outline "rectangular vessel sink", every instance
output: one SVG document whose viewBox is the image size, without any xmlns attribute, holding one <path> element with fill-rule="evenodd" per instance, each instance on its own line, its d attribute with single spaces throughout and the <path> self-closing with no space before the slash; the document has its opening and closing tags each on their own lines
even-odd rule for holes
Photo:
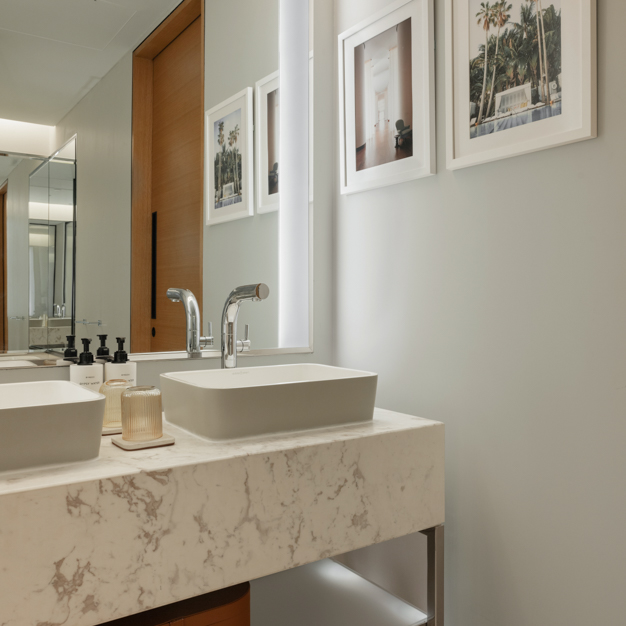
<svg viewBox="0 0 626 626">
<path fill-rule="evenodd" d="M 103 395 L 85 389 L 74 383 L 63 381 L 44 381 L 0 385 L 0 471 L 10 471 L 47 465 L 89 460 L 98 457 L 101 441 L 105 399 Z"/>
<path fill-rule="evenodd" d="M 366 421 L 373 419 L 377 381 L 377 374 L 316 364 L 296 364 L 290 365 L 167 373 L 160 376 L 164 413 L 168 421 L 198 435 L 212 439 L 224 440 L 273 433 L 319 428 Z"/>
</svg>

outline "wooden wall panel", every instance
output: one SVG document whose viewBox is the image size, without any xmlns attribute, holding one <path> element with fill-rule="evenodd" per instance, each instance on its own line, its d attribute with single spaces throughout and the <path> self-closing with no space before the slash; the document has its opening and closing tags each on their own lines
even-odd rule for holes
<svg viewBox="0 0 626 626">
<path fill-rule="evenodd" d="M 201 44 L 201 24 L 199 17 L 154 59 L 152 186 L 152 211 L 157 211 L 158 221 L 157 248 L 157 284 L 156 319 L 152 322 L 157 334 L 152 338 L 151 352 L 182 350 L 186 346 L 185 317 L 182 305 L 173 303 L 166 298 L 165 294 L 168 287 L 182 287 L 192 291 L 202 304 L 202 281 L 201 277 L 202 255 L 201 240 L 198 235 L 202 225 L 203 171 L 198 157 L 203 143 L 202 115 Z"/>
<path fill-rule="evenodd" d="M 153 61 L 135 56 L 133 60 L 133 100 L 132 123 L 132 231 L 131 244 L 132 248 L 131 289 L 131 342 L 127 349 L 133 352 L 149 352 L 151 327 L 150 316 L 151 278 L 151 199 L 152 177 L 152 101 Z"/>
<path fill-rule="evenodd" d="M 204 121 L 204 8 L 201 0 L 186 0 L 135 50 L 133 62 L 132 284 L 131 305 L 131 351 L 136 352 L 183 350 L 185 346 L 185 318 L 182 306 L 171 303 L 165 296 L 166 288 L 174 286 L 192 289 L 202 307 L 203 183 Z M 157 211 L 157 240 L 156 319 L 151 318 L 152 268 L 152 214 Z"/>
</svg>

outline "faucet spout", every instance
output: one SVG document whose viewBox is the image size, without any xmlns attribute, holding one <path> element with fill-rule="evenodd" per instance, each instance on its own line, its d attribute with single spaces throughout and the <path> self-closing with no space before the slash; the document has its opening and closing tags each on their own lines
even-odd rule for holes
<svg viewBox="0 0 626 626">
<path fill-rule="evenodd" d="M 246 300 L 253 301 L 260 301 L 266 299 L 269 295 L 270 291 L 268 286 L 263 283 L 239 286 L 231 292 L 227 299 L 223 309 L 221 326 L 222 332 L 222 369 L 236 368 L 237 362 L 237 320 L 241 303 Z"/>
<path fill-rule="evenodd" d="M 167 290 L 167 297 L 173 302 L 182 302 L 184 307 L 186 318 L 186 348 L 189 358 L 201 358 L 201 345 L 200 310 L 196 299 L 193 293 L 189 290 L 181 288 L 171 288 Z"/>
</svg>

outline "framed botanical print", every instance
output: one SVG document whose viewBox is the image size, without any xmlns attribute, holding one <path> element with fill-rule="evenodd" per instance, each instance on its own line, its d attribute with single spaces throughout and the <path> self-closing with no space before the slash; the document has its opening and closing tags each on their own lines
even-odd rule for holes
<svg viewBox="0 0 626 626">
<path fill-rule="evenodd" d="M 446 90 L 447 168 L 457 169 L 596 137 L 597 133 L 596 20 L 596 0 L 446 0 Z"/>
<path fill-rule="evenodd" d="M 339 35 L 340 140 L 341 148 L 341 194 L 352 193 L 389 185 L 435 174 L 434 43 L 433 0 L 400 0 L 379 13 Z"/>
<path fill-rule="evenodd" d="M 249 87 L 206 112 L 205 126 L 206 174 L 206 224 L 211 225 L 251 216 L 254 212 L 253 129 L 252 117 L 253 113 L 253 89 Z"/>
</svg>

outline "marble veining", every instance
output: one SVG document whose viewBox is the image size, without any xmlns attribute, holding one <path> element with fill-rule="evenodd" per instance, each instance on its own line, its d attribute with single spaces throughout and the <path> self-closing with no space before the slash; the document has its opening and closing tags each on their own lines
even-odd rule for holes
<svg viewBox="0 0 626 626">
<path fill-rule="evenodd" d="M 205 441 L 170 425 L 165 428 L 177 438 L 174 447 L 129 452 L 121 451 L 104 438 L 100 458 L 93 462 L 0 476 L 0 626 L 89 626 L 307 563 L 437 525 L 444 522 L 444 428 L 439 423 L 377 409 L 372 423 L 218 443 Z"/>
</svg>

